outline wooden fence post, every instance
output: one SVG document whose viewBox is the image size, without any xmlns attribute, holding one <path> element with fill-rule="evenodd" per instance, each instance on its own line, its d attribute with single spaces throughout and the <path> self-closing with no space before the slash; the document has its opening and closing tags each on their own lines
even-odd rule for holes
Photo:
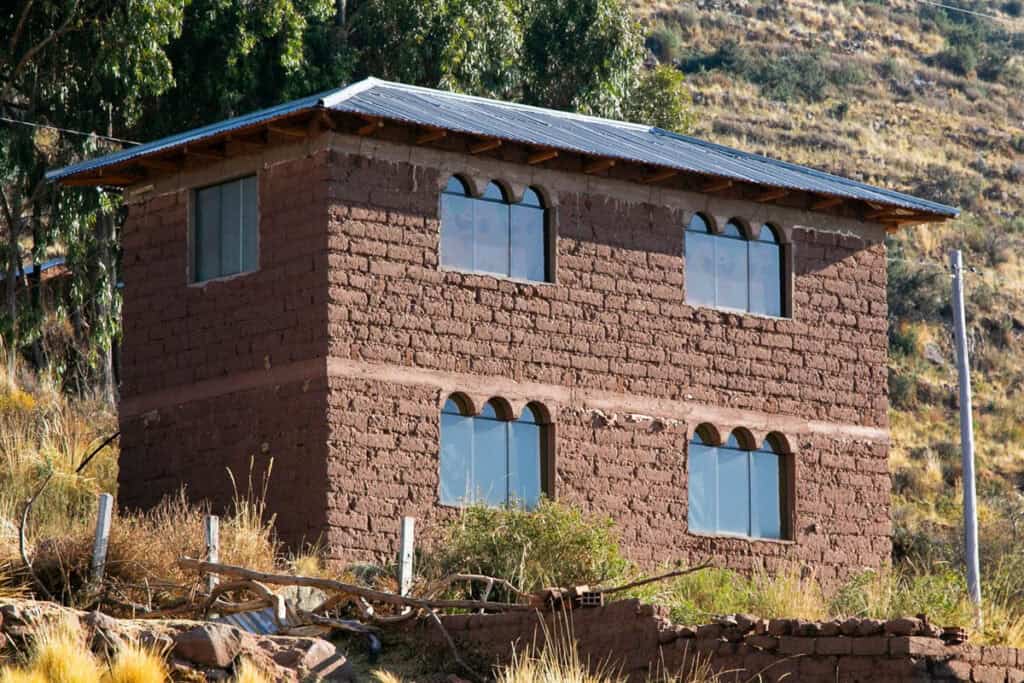
<svg viewBox="0 0 1024 683">
<path fill-rule="evenodd" d="M 213 563 L 219 563 L 219 517 L 216 515 L 206 515 L 204 522 L 206 549 L 206 561 Z M 216 586 L 218 582 L 217 576 L 213 574 L 207 574 L 207 587 L 208 591 L 212 591 Z"/>
<path fill-rule="evenodd" d="M 102 582 L 104 574 L 106 558 L 109 544 L 109 539 L 113 506 L 113 496 L 108 493 L 99 494 L 98 514 L 95 532 L 91 566 L 91 576 L 93 581 L 98 584 Z"/>
<path fill-rule="evenodd" d="M 398 569 L 399 591 L 401 596 L 407 596 L 412 588 L 413 576 L 414 532 L 415 518 L 406 516 L 401 519 L 399 565 Z"/>
</svg>

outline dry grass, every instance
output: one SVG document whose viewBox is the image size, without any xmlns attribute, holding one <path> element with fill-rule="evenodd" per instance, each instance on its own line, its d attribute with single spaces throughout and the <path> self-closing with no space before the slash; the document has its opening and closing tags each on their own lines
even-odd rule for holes
<svg viewBox="0 0 1024 683">
<path fill-rule="evenodd" d="M 165 659 L 162 653 L 136 643 L 127 643 L 120 648 L 104 679 L 104 683 L 164 683 L 168 680 L 169 672 Z"/>
<path fill-rule="evenodd" d="M 231 679 L 232 683 L 271 683 L 271 678 L 251 661 L 244 658 L 236 670 L 235 676 Z"/>
</svg>

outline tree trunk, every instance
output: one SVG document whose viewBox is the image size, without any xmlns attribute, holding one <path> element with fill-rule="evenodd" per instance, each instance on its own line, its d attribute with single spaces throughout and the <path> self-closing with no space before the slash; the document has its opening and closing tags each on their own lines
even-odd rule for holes
<svg viewBox="0 0 1024 683">
<path fill-rule="evenodd" d="M 116 216 L 112 213 L 100 213 L 98 226 L 101 230 L 100 237 L 101 244 L 100 252 L 104 270 L 106 275 L 104 296 L 98 297 L 97 314 L 101 325 L 106 329 L 110 329 L 109 318 L 112 314 L 117 282 L 117 271 L 115 243 L 115 230 Z M 102 339 L 102 392 L 104 400 L 112 407 L 116 406 L 117 398 L 113 351 L 113 335 L 104 335 Z"/>
<path fill-rule="evenodd" d="M 20 269 L 20 251 L 18 243 L 19 225 L 16 223 L 20 220 L 15 217 L 15 225 L 11 225 L 8 234 L 8 265 L 6 281 L 7 314 L 10 321 L 10 326 L 7 353 L 7 372 L 9 381 L 14 382 L 16 378 L 18 325 L 17 316 L 18 312 L 17 291 L 17 275 Z"/>
</svg>

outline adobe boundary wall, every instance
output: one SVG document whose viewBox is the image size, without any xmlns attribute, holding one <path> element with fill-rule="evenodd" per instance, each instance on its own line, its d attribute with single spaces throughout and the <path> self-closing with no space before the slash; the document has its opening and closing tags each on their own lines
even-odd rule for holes
<svg viewBox="0 0 1024 683">
<path fill-rule="evenodd" d="M 571 633 L 577 642 L 580 659 L 593 667 L 620 672 L 636 683 L 684 671 L 704 661 L 726 681 L 799 681 L 807 683 L 937 681 L 973 681 L 987 683 L 1011 683 L 1024 681 L 1024 650 L 947 642 L 941 630 L 921 619 L 908 618 L 885 621 L 870 619 L 823 622 L 784 619 L 764 620 L 742 615 L 721 618 L 717 622 L 697 627 L 673 625 L 661 610 L 633 599 L 620 601 L 603 607 L 561 612 L 511 612 L 499 614 L 455 615 L 441 617 L 447 630 L 466 655 L 471 653 L 495 663 L 508 661 L 513 653 L 544 644 L 546 637 Z M 448 647 L 434 623 L 418 624 L 418 636 L 440 648 Z"/>
</svg>

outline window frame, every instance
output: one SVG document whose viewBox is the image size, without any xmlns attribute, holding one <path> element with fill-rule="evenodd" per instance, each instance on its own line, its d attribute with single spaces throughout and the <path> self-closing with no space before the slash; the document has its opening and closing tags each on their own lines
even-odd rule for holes
<svg viewBox="0 0 1024 683">
<path fill-rule="evenodd" d="M 775 431 L 765 436 L 758 445 L 754 443 L 753 436 L 743 428 L 736 428 L 722 439 L 710 425 L 700 425 L 687 441 L 686 475 L 687 479 L 687 533 L 696 536 L 715 538 L 741 539 L 746 541 L 790 544 L 795 542 L 795 458 L 783 439 Z M 715 458 L 719 457 L 716 450 L 727 450 L 746 454 L 747 482 L 747 534 L 721 530 L 717 521 L 713 530 L 691 528 L 691 501 L 694 483 L 692 475 L 694 470 L 692 456 L 694 444 L 716 449 Z M 773 453 L 778 459 L 779 515 L 779 537 L 758 536 L 751 533 L 755 516 L 754 506 L 753 459 L 757 453 Z M 729 446 L 728 441 L 735 437 L 738 446 Z M 715 490 L 716 502 L 719 493 Z M 699 438 L 703 443 L 697 444 Z"/>
<path fill-rule="evenodd" d="M 438 195 L 438 255 L 437 262 L 439 271 L 489 277 L 512 282 L 539 286 L 556 284 L 557 271 L 556 262 L 555 210 L 546 193 L 541 187 L 532 184 L 525 186 L 518 200 L 513 202 L 513 194 L 507 183 L 498 179 L 490 179 L 484 185 L 482 190 L 477 193 L 475 184 L 464 174 L 454 173 L 449 175 Z M 459 181 L 465 192 L 464 196 L 471 201 L 487 202 L 506 206 L 508 210 L 509 240 L 509 263 L 508 274 L 484 270 L 477 270 L 444 263 L 443 245 L 444 239 L 444 220 L 443 205 L 445 195 L 454 195 L 447 190 L 452 181 Z M 543 218 L 543 233 L 541 243 L 543 249 L 544 267 L 544 280 L 535 280 L 517 277 L 511 274 L 512 237 L 514 230 L 512 216 L 515 205 L 530 209 L 541 209 Z M 498 187 L 505 199 L 501 201 L 483 195 L 492 184 Z M 531 191 L 537 196 L 540 207 L 522 203 L 527 191 Z"/>
<path fill-rule="evenodd" d="M 554 500 L 554 425 L 546 408 L 540 403 L 532 401 L 524 405 L 517 416 L 506 401 L 498 397 L 491 398 L 478 410 L 474 411 L 471 402 L 463 395 L 456 393 L 446 397 L 439 408 L 438 481 L 437 501 L 440 506 L 460 509 L 480 504 L 492 507 L 510 507 L 513 500 L 511 488 L 512 466 L 512 444 L 514 440 L 514 425 L 522 420 L 527 411 L 532 412 L 533 420 L 526 423 L 536 425 L 538 432 L 538 460 L 539 488 L 535 501 L 525 508 L 532 509 L 542 498 Z M 453 403 L 459 411 L 458 416 L 469 420 L 470 434 L 475 434 L 476 419 L 504 423 L 505 459 L 504 475 L 505 487 L 504 502 L 494 505 L 476 497 L 463 500 L 447 500 L 443 497 L 444 481 L 443 463 L 444 451 L 443 420 L 445 414 L 455 414 L 448 411 L 448 403 Z M 486 414 L 489 408 L 494 412 L 491 416 Z"/>
<path fill-rule="evenodd" d="M 257 168 L 224 179 L 193 186 L 188 189 L 187 212 L 187 246 L 186 283 L 188 287 L 202 287 L 210 283 L 231 280 L 252 275 L 260 271 L 262 266 L 262 245 L 261 232 L 262 216 L 261 175 Z M 255 196 L 255 261 L 251 269 L 204 279 L 198 280 L 197 261 L 199 218 L 199 193 L 204 190 L 241 181 L 249 178 L 254 178 Z"/>
<path fill-rule="evenodd" d="M 684 285 L 683 302 L 690 306 L 743 315 L 749 315 L 772 319 L 793 319 L 792 296 L 792 270 L 790 245 L 785 239 L 785 233 L 777 224 L 770 221 L 762 221 L 757 228 L 757 235 L 752 237 L 752 230 L 747 222 L 737 217 L 730 218 L 721 230 L 717 229 L 717 223 L 709 215 L 702 212 L 694 212 L 689 218 L 683 231 Z M 691 234 L 706 235 L 717 245 L 717 240 L 732 240 L 746 243 L 745 255 L 746 285 L 746 308 L 739 308 L 690 300 L 690 291 L 686 285 L 687 275 L 690 271 L 688 263 L 687 236 Z M 765 313 L 751 310 L 751 266 L 750 243 L 772 243 L 778 248 L 779 272 L 779 314 Z M 776 240 L 770 242 L 765 242 L 759 238 L 763 229 L 769 229 Z M 740 235 L 729 235 L 724 232 L 730 224 L 739 231 Z M 705 225 L 705 230 L 693 229 L 694 223 L 699 218 Z M 716 274 L 713 284 L 717 299 L 718 283 Z M 717 266 L 717 250 L 714 262 Z"/>
</svg>

